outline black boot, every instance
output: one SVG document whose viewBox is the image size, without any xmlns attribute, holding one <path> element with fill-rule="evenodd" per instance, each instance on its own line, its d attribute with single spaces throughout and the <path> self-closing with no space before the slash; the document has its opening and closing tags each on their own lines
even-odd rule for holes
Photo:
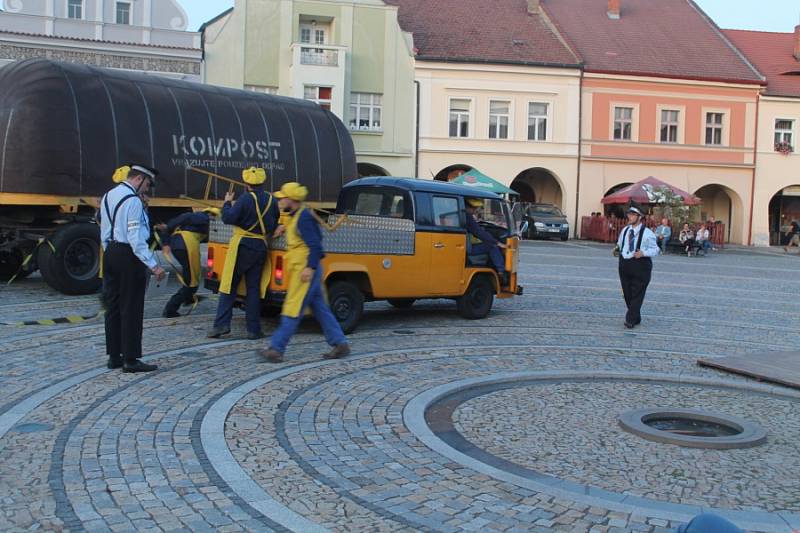
<svg viewBox="0 0 800 533">
<path fill-rule="evenodd" d="M 128 373 L 149 372 L 157 370 L 157 365 L 147 364 L 138 359 L 132 362 L 125 361 L 123 365 L 123 372 Z"/>
<path fill-rule="evenodd" d="M 117 355 L 118 356 L 109 356 L 107 363 L 107 368 L 112 369 L 117 369 L 123 367 L 123 361 L 121 356 Z"/>
</svg>

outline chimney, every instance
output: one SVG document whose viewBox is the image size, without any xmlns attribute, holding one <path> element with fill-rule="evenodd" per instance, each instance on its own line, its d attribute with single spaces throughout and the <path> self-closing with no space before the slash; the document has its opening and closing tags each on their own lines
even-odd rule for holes
<svg viewBox="0 0 800 533">
<path fill-rule="evenodd" d="M 608 4 L 607 13 L 608 17 L 613 20 L 617 20 L 620 19 L 620 0 L 608 0 Z"/>
<path fill-rule="evenodd" d="M 795 27 L 794 42 L 794 50 L 793 54 L 796 60 L 800 61 L 800 25 Z"/>
<path fill-rule="evenodd" d="M 540 9 L 540 0 L 527 0 L 527 10 L 529 14 L 538 14 Z"/>
</svg>

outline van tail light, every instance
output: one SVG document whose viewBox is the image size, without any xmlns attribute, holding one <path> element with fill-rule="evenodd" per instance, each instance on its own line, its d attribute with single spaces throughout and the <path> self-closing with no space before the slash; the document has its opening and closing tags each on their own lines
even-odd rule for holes
<svg viewBox="0 0 800 533">
<path fill-rule="evenodd" d="M 209 271 L 208 275 L 211 276 L 214 264 L 214 251 L 213 247 L 208 249 L 207 258 L 207 267 Z"/>
<path fill-rule="evenodd" d="M 284 274 L 283 265 L 283 257 L 279 255 L 276 259 L 275 268 L 275 280 L 277 285 L 282 285 L 283 281 Z"/>
</svg>

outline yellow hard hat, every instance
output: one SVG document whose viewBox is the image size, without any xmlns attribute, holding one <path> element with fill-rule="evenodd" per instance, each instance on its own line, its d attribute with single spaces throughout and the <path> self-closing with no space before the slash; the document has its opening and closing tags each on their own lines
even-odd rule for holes
<svg viewBox="0 0 800 533">
<path fill-rule="evenodd" d="M 202 209 L 202 212 L 209 214 L 218 218 L 221 216 L 221 209 L 213 207 L 210 207 Z"/>
<path fill-rule="evenodd" d="M 280 198 L 287 198 L 296 201 L 301 202 L 305 200 L 308 194 L 308 189 L 304 186 L 297 182 L 288 182 L 283 185 L 279 191 L 275 193 L 275 197 Z"/>
<path fill-rule="evenodd" d="M 483 207 L 483 200 L 475 198 L 469 198 L 465 200 L 469 206 L 477 208 L 482 207 Z"/>
<path fill-rule="evenodd" d="M 263 184 L 266 180 L 266 171 L 262 168 L 255 167 L 251 167 L 243 170 L 242 175 L 243 180 L 246 184 L 253 185 L 259 185 Z"/>
<path fill-rule="evenodd" d="M 126 165 L 116 169 L 112 176 L 112 181 L 115 183 L 121 183 L 127 180 L 131 167 Z"/>
</svg>

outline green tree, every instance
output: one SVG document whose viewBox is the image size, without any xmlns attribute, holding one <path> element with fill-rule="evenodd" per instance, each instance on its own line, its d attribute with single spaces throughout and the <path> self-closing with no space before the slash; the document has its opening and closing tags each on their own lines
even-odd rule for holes
<svg viewBox="0 0 800 533">
<path fill-rule="evenodd" d="M 666 218 L 672 222 L 673 227 L 679 227 L 685 223 L 692 223 L 698 220 L 700 215 L 700 209 L 698 205 L 686 205 L 683 198 L 668 187 L 654 187 L 647 191 L 652 205 L 653 203 L 652 213 L 657 219 Z"/>
</svg>

